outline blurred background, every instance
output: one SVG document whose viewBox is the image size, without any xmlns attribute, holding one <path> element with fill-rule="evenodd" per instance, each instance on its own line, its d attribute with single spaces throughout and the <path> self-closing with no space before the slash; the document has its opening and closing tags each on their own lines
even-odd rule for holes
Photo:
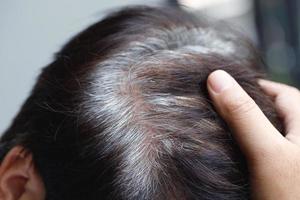
<svg viewBox="0 0 300 200">
<path fill-rule="evenodd" d="M 52 61 L 54 53 L 58 51 L 69 39 L 84 28 L 97 21 L 111 11 L 126 5 L 166 5 L 179 7 L 197 15 L 204 14 L 215 20 L 226 20 L 251 39 L 260 50 L 268 65 L 267 69 L 272 79 L 300 87 L 300 11 L 300 1 L 294 0 L 146 0 L 87 0 L 83 1 L 77 0 L 53 0 L 49 1 L 31 0 L 0 0 L 0 7 L 0 129 L 0 134 L 6 129 L 28 95 L 41 69 Z"/>
</svg>

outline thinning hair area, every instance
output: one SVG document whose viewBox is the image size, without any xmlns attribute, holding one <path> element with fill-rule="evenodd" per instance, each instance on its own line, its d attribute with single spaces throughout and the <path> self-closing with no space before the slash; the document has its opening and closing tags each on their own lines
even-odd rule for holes
<svg viewBox="0 0 300 200">
<path fill-rule="evenodd" d="M 213 23 L 196 17 L 181 10 L 171 8 L 129 7 L 115 12 L 83 31 L 66 44 L 56 55 L 54 61 L 44 68 L 33 90 L 12 124 L 1 139 L 0 150 L 2 158 L 14 145 L 21 145 L 31 151 L 38 170 L 43 178 L 47 193 L 47 200 L 60 200 L 64 199 L 81 200 L 97 199 L 122 200 L 165 200 L 243 200 L 250 199 L 251 194 L 246 163 L 228 127 L 214 109 L 206 88 L 206 80 L 210 72 L 220 68 L 231 74 L 257 103 L 266 115 L 277 128 L 281 127 L 277 118 L 271 99 L 262 92 L 257 83 L 257 79 L 265 76 L 260 72 L 266 67 L 257 51 L 244 35 L 220 23 Z"/>
</svg>

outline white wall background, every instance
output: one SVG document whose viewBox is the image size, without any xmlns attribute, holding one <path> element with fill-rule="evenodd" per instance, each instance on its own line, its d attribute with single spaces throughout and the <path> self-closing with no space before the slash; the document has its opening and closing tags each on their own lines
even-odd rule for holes
<svg viewBox="0 0 300 200">
<path fill-rule="evenodd" d="M 66 41 L 87 26 L 94 22 L 99 20 L 105 14 L 114 8 L 131 4 L 146 3 L 152 5 L 158 4 L 161 1 L 155 0 L 148 0 L 146 1 L 136 0 L 39 0 L 0 0 L 0 135 L 6 129 L 28 95 L 42 67 L 46 66 L 52 59 L 53 54 L 59 50 Z"/>
</svg>

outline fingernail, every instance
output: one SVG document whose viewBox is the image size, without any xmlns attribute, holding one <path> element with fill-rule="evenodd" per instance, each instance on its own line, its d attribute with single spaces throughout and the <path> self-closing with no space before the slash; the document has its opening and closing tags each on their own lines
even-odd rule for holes
<svg viewBox="0 0 300 200">
<path fill-rule="evenodd" d="M 213 72 L 211 73 L 213 74 L 209 75 L 208 82 L 209 85 L 212 90 L 216 93 L 220 93 L 229 88 L 233 85 L 233 78 L 226 72 L 222 70 L 218 70 Z"/>
</svg>

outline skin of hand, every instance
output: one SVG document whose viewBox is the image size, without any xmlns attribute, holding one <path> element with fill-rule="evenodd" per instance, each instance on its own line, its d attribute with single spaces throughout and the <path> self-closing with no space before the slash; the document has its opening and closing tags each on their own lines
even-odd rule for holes
<svg viewBox="0 0 300 200">
<path fill-rule="evenodd" d="M 207 80 L 207 87 L 211 98 L 216 109 L 232 130 L 235 139 L 246 158 L 250 174 L 251 188 L 252 199 L 265 200 L 293 200 L 300 199 L 300 94 L 299 90 L 293 87 L 286 85 L 265 80 L 257 81 L 265 93 L 273 98 L 275 104 L 276 110 L 284 122 L 285 130 L 284 136 L 276 129 L 266 117 L 254 101 L 228 73 L 222 70 L 216 70 L 210 74 Z"/>
</svg>

